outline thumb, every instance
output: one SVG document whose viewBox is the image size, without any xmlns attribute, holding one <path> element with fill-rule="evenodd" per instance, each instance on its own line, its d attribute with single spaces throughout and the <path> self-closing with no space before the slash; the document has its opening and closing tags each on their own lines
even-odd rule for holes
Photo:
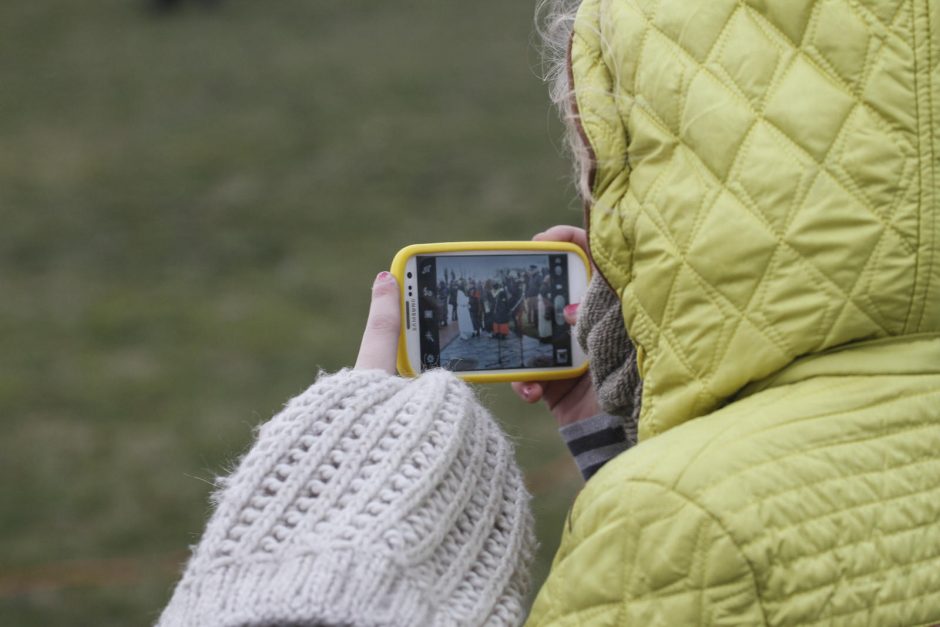
<svg viewBox="0 0 940 627">
<path fill-rule="evenodd" d="M 396 373 L 397 354 L 401 323 L 400 297 L 397 281 L 389 272 L 381 272 L 376 278 L 372 288 L 372 301 L 355 368 L 360 369 L 380 369 L 392 374 Z"/>
</svg>

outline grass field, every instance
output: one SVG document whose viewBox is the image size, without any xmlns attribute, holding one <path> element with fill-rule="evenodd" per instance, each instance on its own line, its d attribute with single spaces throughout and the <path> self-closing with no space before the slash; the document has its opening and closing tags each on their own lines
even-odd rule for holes
<svg viewBox="0 0 940 627">
<path fill-rule="evenodd" d="M 188 546 L 196 541 L 207 517 L 209 481 L 249 444 L 251 429 L 312 381 L 319 368 L 333 370 L 353 362 L 373 276 L 408 242 L 462 239 L 523 239 L 551 224 L 581 221 L 576 203 L 533 49 L 532 3 L 485 0 L 472 5 L 423 0 L 407 3 L 226 0 L 213 11 L 195 5 L 158 17 L 134 1 L 8 0 L 0 4 L 0 404 L 4 424 L 0 455 L 0 625 L 132 625 L 152 623 L 169 596 Z M 543 577 L 579 480 L 544 409 L 522 406 L 503 385 L 479 391 L 514 438 L 531 487 L 542 546 L 536 576 Z"/>
</svg>

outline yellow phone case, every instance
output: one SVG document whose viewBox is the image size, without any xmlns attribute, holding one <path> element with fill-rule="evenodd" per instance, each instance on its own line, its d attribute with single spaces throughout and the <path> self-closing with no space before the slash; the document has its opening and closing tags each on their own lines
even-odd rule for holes
<svg viewBox="0 0 940 627">
<path fill-rule="evenodd" d="M 523 250 L 561 252 L 574 252 L 582 258 L 587 269 L 589 281 L 591 274 L 591 265 L 584 251 L 578 246 L 569 242 L 523 241 L 484 241 L 480 242 L 457 242 L 420 244 L 410 245 L 398 251 L 392 262 L 390 271 L 397 279 L 402 296 L 400 300 L 402 309 L 402 321 L 405 317 L 404 304 L 404 294 L 405 268 L 407 260 L 415 255 L 468 251 L 493 251 L 497 250 L 516 251 Z M 455 374 L 466 381 L 480 383 L 553 380 L 578 377 L 589 369 L 586 361 L 581 366 L 568 369 L 547 371 L 531 370 L 524 373 L 515 373 Z M 413 377 L 417 375 L 408 358 L 405 340 L 405 326 L 403 323 L 399 342 L 397 366 L 401 375 Z"/>
</svg>

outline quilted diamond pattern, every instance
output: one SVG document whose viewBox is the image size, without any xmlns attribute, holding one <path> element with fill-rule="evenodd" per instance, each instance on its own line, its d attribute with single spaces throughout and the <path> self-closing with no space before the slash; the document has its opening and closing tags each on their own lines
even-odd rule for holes
<svg viewBox="0 0 940 627">
<path fill-rule="evenodd" d="M 795 149 L 806 151 L 811 158 L 818 163 L 823 162 L 855 105 L 855 101 L 844 88 L 819 71 L 807 58 L 801 55 L 794 55 L 789 67 L 768 99 L 765 111 L 765 120 L 794 144 Z M 799 137 L 799 144 L 793 141 L 794 137 Z"/>
<path fill-rule="evenodd" d="M 573 507 L 549 580 L 540 592 L 528 623 L 531 627 L 661 625 L 932 625 L 940 622 L 940 457 L 936 453 L 940 444 L 940 334 L 929 339 L 872 341 L 863 349 L 829 354 L 830 365 L 790 377 L 794 379 L 732 403 L 704 419 L 692 421 L 645 442 L 608 463 L 587 484 Z"/>
<path fill-rule="evenodd" d="M 940 264 L 932 253 L 939 237 L 933 191 L 935 90 L 928 78 L 939 66 L 924 41 L 937 48 L 924 0 L 589 0 L 581 6 L 572 47 L 572 65 L 581 123 L 597 160 L 589 239 L 596 264 L 622 297 L 625 321 L 638 347 L 645 386 L 639 434 L 644 439 L 715 409 L 749 383 L 776 373 L 800 357 L 858 340 L 940 330 Z"/>
<path fill-rule="evenodd" d="M 635 341 L 644 387 L 639 446 L 609 462 L 586 486 L 573 508 L 553 569 L 533 608 L 530 625 L 907 625 L 940 623 L 940 308 L 940 233 L 934 175 L 940 150 L 940 0 L 585 0 L 579 12 L 570 54 L 580 121 L 596 160 L 589 235 L 595 263 L 622 298 L 625 323 Z"/>
</svg>

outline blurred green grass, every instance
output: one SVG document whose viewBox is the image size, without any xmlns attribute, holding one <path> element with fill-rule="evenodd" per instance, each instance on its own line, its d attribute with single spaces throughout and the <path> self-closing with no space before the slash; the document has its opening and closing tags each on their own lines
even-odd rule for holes
<svg viewBox="0 0 940 627">
<path fill-rule="evenodd" d="M 172 15 L 153 16 L 142 1 L 102 0 L 93 3 L 11 0 L 0 4 L 0 404 L 4 422 L 0 456 L 0 625 L 123 625 L 152 623 L 169 596 L 188 545 L 197 541 L 208 512 L 208 482 L 248 446 L 252 429 L 313 380 L 319 368 L 334 370 L 354 361 L 372 278 L 401 246 L 418 241 L 525 238 L 551 224 L 581 221 L 558 145 L 559 130 L 537 75 L 538 59 L 532 45 L 534 3 L 485 0 L 472 6 L 426 1 L 403 3 L 227 0 L 211 11 L 194 4 Z M 480 393 L 516 440 L 519 458 L 533 484 L 541 548 L 535 578 L 543 578 L 578 480 L 543 409 L 522 406 L 503 385 Z"/>
</svg>

